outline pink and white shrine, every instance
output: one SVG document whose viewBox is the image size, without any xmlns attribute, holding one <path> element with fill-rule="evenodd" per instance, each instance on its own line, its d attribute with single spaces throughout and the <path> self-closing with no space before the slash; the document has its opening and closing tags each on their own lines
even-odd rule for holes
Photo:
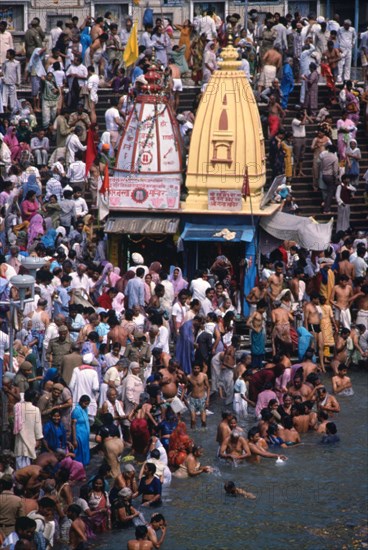
<svg viewBox="0 0 368 550">
<path fill-rule="evenodd" d="M 137 210 L 144 211 L 153 210 L 157 211 L 178 210 L 180 206 L 180 190 L 183 178 L 182 142 L 179 127 L 169 101 L 162 91 L 162 81 L 163 75 L 153 63 L 145 77 L 149 85 L 144 85 L 135 100 L 132 110 L 128 118 L 125 130 L 120 142 L 114 170 L 114 175 L 110 180 L 109 209 L 115 211 L 132 211 Z"/>
</svg>

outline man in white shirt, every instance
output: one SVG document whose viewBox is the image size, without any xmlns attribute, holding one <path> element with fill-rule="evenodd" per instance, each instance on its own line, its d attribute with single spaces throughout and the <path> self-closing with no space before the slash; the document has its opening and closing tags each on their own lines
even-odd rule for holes
<svg viewBox="0 0 368 550">
<path fill-rule="evenodd" d="M 128 17 L 125 21 L 125 28 L 122 29 L 120 35 L 121 44 L 123 48 L 125 48 L 129 39 L 133 24 L 132 18 Z"/>
<path fill-rule="evenodd" d="M 153 27 L 150 25 L 145 25 L 145 30 L 142 34 L 139 41 L 139 45 L 144 47 L 146 49 L 152 48 L 152 47 L 154 43 L 151 38 L 152 30 L 153 32 Z"/>
<path fill-rule="evenodd" d="M 0 24 L 0 66 L 5 62 L 6 58 L 7 51 L 14 48 L 12 34 L 8 31 L 6 30 L 7 26 L 7 22 L 5 21 L 1 21 Z"/>
<path fill-rule="evenodd" d="M 86 266 L 83 264 L 79 264 L 77 268 L 77 272 L 70 275 L 72 280 L 70 286 L 71 289 L 79 290 L 86 299 L 89 299 L 89 293 L 91 285 L 90 280 L 86 273 Z"/>
<path fill-rule="evenodd" d="M 350 258 L 350 263 L 354 266 L 355 270 L 355 274 L 356 278 L 362 277 L 366 277 L 365 276 L 367 272 L 367 264 L 365 260 L 365 256 L 367 251 L 364 245 L 358 245 L 356 252 L 356 255 L 353 259 L 351 255 Z"/>
<path fill-rule="evenodd" d="M 192 300 L 197 299 L 201 302 L 205 300 L 206 296 L 206 290 L 211 287 L 208 281 L 208 275 L 207 271 L 199 271 L 196 279 L 193 279 L 190 285 L 190 290 L 192 294 Z"/>
<path fill-rule="evenodd" d="M 294 164 L 294 173 L 297 177 L 304 176 L 302 169 L 302 165 L 305 151 L 306 143 L 306 130 L 305 126 L 306 124 L 307 118 L 305 110 L 298 112 L 292 121 L 293 146 Z"/>
<path fill-rule="evenodd" d="M 201 315 L 207 317 L 208 313 L 216 311 L 215 310 L 215 309 L 212 302 L 215 296 L 215 292 L 213 288 L 212 289 L 211 287 L 206 289 L 205 294 L 206 296 L 204 300 L 202 301 L 201 306 Z"/>
<path fill-rule="evenodd" d="M 188 310 L 189 310 L 189 306 L 186 302 L 188 297 L 188 292 L 184 289 L 179 292 L 178 297 L 178 301 L 173 305 L 172 312 L 172 322 L 175 332 L 179 335 L 179 330 L 184 322 L 185 316 Z"/>
<path fill-rule="evenodd" d="M 70 164 L 68 168 L 67 175 L 69 179 L 72 186 L 74 187 L 76 186 L 80 188 L 82 193 L 84 192 L 84 188 L 86 179 L 85 174 L 86 176 L 86 165 L 83 161 L 83 151 L 78 150 L 75 154 L 75 161 Z"/>
<path fill-rule="evenodd" d="M 60 21 L 57 21 L 56 27 L 52 28 L 50 32 L 51 45 L 51 49 L 54 48 L 55 48 L 57 41 L 60 35 L 63 31 L 63 21 L 59 20 Z"/>
<path fill-rule="evenodd" d="M 158 334 L 156 338 L 156 342 L 155 347 L 162 349 L 163 352 L 168 354 L 170 353 L 169 346 L 169 332 L 167 328 L 162 324 L 162 319 L 159 321 L 157 318 L 157 323 L 159 327 L 159 330 Z"/>
<path fill-rule="evenodd" d="M 66 165 L 69 166 L 70 164 L 75 162 L 75 154 L 79 151 L 86 151 L 87 147 L 81 143 L 80 138 L 82 134 L 82 129 L 79 127 L 75 127 L 72 133 L 67 137 L 66 144 Z"/>
<path fill-rule="evenodd" d="M 111 106 L 105 113 L 105 119 L 106 129 L 110 134 L 112 147 L 115 149 L 118 143 L 119 137 L 119 131 L 123 126 L 123 121 L 117 108 L 118 101 L 114 98 L 111 101 Z"/>
<path fill-rule="evenodd" d="M 87 204 L 85 200 L 82 196 L 82 192 L 81 188 L 77 187 L 74 187 L 74 193 L 73 198 L 74 198 L 76 214 L 77 218 L 82 218 L 89 213 Z"/>
<path fill-rule="evenodd" d="M 72 85 L 73 78 L 77 78 L 79 86 L 84 86 L 88 77 L 88 72 L 86 66 L 82 64 L 82 60 L 80 56 L 75 55 L 72 64 L 66 71 L 66 75 L 68 79 L 68 83 L 69 89 Z"/>
<path fill-rule="evenodd" d="M 211 9 L 207 10 L 207 15 L 203 15 L 201 19 L 199 21 L 199 34 L 205 34 L 208 41 L 212 40 L 217 35 L 216 31 L 216 27 L 214 19 L 212 18 L 213 14 L 213 12 Z"/>
<path fill-rule="evenodd" d="M 73 371 L 72 378 L 69 385 L 73 398 L 73 409 L 78 403 L 80 398 L 84 395 L 88 395 L 91 400 L 90 404 L 88 407 L 88 416 L 91 424 L 93 422 L 97 413 L 97 398 L 100 386 L 97 372 L 92 365 L 94 361 L 94 357 L 93 353 L 88 353 L 83 355 L 83 365 L 80 367 L 76 367 Z"/>
<path fill-rule="evenodd" d="M 352 58 L 352 54 L 353 48 L 357 38 L 355 28 L 350 25 L 352 25 L 351 21 L 347 19 L 337 32 L 337 39 L 339 44 L 339 48 L 341 53 L 341 58 L 338 64 L 338 74 L 337 83 L 342 83 L 343 81 L 350 80 L 351 66 Z"/>
</svg>

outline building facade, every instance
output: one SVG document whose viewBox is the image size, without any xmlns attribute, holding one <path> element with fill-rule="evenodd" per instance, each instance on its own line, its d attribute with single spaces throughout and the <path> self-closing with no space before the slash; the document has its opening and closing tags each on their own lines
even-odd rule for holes
<svg viewBox="0 0 368 550">
<path fill-rule="evenodd" d="M 30 20 L 34 17 L 39 17 L 43 28 L 48 31 L 54 26 L 57 20 L 67 20 L 74 16 L 78 16 L 81 22 L 88 14 L 95 17 L 102 16 L 108 11 L 112 12 L 113 19 L 120 23 L 128 14 L 134 17 L 141 24 L 146 4 L 143 0 L 136 0 L 138 4 L 124 0 L 71 0 L 1 0 L 0 5 L 0 20 L 6 20 L 15 37 L 17 43 L 21 43 L 22 38 Z M 364 0 L 354 0 L 349 3 L 342 0 L 277 0 L 266 2 L 248 2 L 248 9 L 256 8 L 261 15 L 270 12 L 278 12 L 282 14 L 298 11 L 303 15 L 313 12 L 327 16 L 337 12 L 344 18 L 349 17 L 355 25 L 358 17 L 360 31 L 368 21 L 368 2 Z M 211 8 L 223 19 L 230 13 L 238 13 L 244 20 L 245 8 L 244 0 L 215 0 L 207 2 L 200 0 L 152 0 L 149 4 L 153 10 L 155 17 L 164 17 L 169 19 L 175 24 L 179 24 L 188 19 L 192 19 L 203 10 Z"/>
</svg>

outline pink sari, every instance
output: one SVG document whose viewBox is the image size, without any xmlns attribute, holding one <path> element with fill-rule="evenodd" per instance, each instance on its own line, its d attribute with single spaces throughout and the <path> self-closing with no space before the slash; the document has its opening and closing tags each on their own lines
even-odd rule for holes
<svg viewBox="0 0 368 550">
<path fill-rule="evenodd" d="M 44 235 L 43 218 L 40 214 L 36 214 L 31 218 L 28 233 L 28 247 L 29 247 L 33 244 L 34 240 L 38 238 L 40 235 Z"/>
</svg>

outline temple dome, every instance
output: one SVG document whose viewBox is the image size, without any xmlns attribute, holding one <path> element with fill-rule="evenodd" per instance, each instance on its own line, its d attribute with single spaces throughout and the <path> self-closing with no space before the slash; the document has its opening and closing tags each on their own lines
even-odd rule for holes
<svg viewBox="0 0 368 550">
<path fill-rule="evenodd" d="M 212 189 L 231 191 L 235 190 L 242 191 L 241 213 L 266 213 L 259 210 L 266 178 L 266 170 L 264 138 L 258 108 L 250 85 L 243 71 L 239 70 L 241 62 L 237 61 L 238 54 L 230 42 L 221 52 L 222 59 L 219 63 L 220 69 L 214 72 L 203 95 L 197 111 L 191 138 L 187 170 L 186 185 L 189 193 L 186 202 L 181 204 L 184 211 L 195 212 L 208 210 L 208 192 Z"/>
</svg>

